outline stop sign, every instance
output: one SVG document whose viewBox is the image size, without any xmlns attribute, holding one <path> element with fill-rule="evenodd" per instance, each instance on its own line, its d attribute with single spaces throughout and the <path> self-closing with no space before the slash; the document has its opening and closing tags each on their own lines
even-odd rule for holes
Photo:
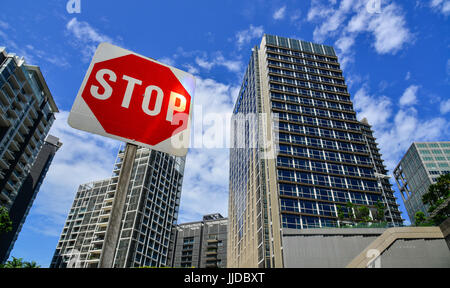
<svg viewBox="0 0 450 288">
<path fill-rule="evenodd" d="M 101 43 L 97 50 L 77 96 L 69 117 L 69 125 L 74 128 L 127 142 L 180 156 L 186 155 L 189 141 L 189 131 L 191 118 L 192 102 L 195 86 L 195 78 L 190 74 L 121 48 L 107 43 Z"/>
</svg>

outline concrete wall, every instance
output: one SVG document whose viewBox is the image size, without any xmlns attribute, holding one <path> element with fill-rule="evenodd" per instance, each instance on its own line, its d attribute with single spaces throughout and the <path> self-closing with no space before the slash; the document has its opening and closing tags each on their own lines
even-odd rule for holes
<svg viewBox="0 0 450 288">
<path fill-rule="evenodd" d="M 342 268 L 347 267 L 351 268 L 366 267 L 389 268 L 450 268 L 450 250 L 439 227 L 405 227 L 399 228 L 384 229 L 380 228 L 374 229 L 307 229 L 301 230 L 283 229 L 283 247 L 284 267 L 289 268 Z M 373 258 L 368 256 L 375 254 Z"/>
<path fill-rule="evenodd" d="M 289 268 L 343 268 L 371 243 L 379 236 L 383 233 L 385 229 L 305 229 L 301 230 L 287 229 L 283 229 L 283 247 L 284 267 Z"/>
<path fill-rule="evenodd" d="M 381 255 L 380 264 L 381 268 L 450 268 L 450 251 L 447 246 L 446 242 L 442 239 L 415 239 L 411 240 L 407 239 L 401 239 L 396 241 L 385 251 Z"/>
</svg>

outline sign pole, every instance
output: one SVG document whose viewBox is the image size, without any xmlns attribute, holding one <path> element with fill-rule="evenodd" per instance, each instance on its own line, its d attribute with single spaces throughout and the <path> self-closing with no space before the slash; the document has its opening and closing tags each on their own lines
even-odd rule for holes
<svg viewBox="0 0 450 288">
<path fill-rule="evenodd" d="M 113 268 L 115 254 L 119 239 L 127 193 L 130 181 L 131 174 L 138 146 L 127 143 L 124 155 L 124 160 L 123 160 L 116 191 L 114 197 L 113 204 L 107 229 L 100 258 L 99 268 Z"/>
</svg>

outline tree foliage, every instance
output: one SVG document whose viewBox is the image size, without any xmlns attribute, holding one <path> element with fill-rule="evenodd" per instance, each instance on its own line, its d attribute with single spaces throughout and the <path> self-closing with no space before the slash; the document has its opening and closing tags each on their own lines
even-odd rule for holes
<svg viewBox="0 0 450 288">
<path fill-rule="evenodd" d="M 10 232 L 12 229 L 12 222 L 10 218 L 8 210 L 4 207 L 0 207 L 0 234 Z"/>
<path fill-rule="evenodd" d="M 40 267 L 35 261 L 29 262 L 24 262 L 22 258 L 18 258 L 12 257 L 13 259 L 9 261 L 2 265 L 0 265 L 0 268 L 8 268 L 12 269 L 23 268 L 40 268 Z"/>
<path fill-rule="evenodd" d="M 415 214 L 415 226 L 421 226 L 425 224 L 426 222 L 426 217 L 424 212 L 420 211 Z"/>
<path fill-rule="evenodd" d="M 367 206 L 363 205 L 356 205 L 348 201 L 345 206 L 340 206 L 342 205 L 337 206 L 337 213 L 338 219 L 342 222 L 359 223 L 363 225 L 370 223 L 384 223 L 385 219 L 385 206 L 380 200 L 374 205 L 376 210 L 375 212 L 372 208 L 372 218 L 370 214 L 371 209 Z"/>
<path fill-rule="evenodd" d="M 446 174 L 441 176 L 437 179 L 437 183 L 430 185 L 427 193 L 422 196 L 422 201 L 425 205 L 429 205 L 429 209 L 428 212 L 431 213 L 435 212 L 435 210 L 439 208 L 436 215 L 429 220 L 435 224 L 433 225 L 439 225 L 446 219 L 450 216 L 450 204 L 448 204 L 444 207 L 440 207 L 450 196 L 450 174 Z"/>
</svg>

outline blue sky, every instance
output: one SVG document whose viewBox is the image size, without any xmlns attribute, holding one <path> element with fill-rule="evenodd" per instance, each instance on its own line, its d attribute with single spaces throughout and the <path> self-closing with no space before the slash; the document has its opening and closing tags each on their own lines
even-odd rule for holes
<svg viewBox="0 0 450 288">
<path fill-rule="evenodd" d="M 0 46 L 7 46 L 7 51 L 25 57 L 28 63 L 40 66 L 61 112 L 58 116 L 51 132 L 65 143 L 57 155 L 13 250 L 11 256 L 34 260 L 44 267 L 49 265 L 66 217 L 79 184 L 110 177 L 119 142 L 73 130 L 66 125 L 67 116 L 96 47 L 101 42 L 106 41 L 193 73 L 197 78 L 196 104 L 203 105 L 204 114 L 212 112 L 231 112 L 252 47 L 259 44 L 264 33 L 312 41 L 334 46 L 339 56 L 359 118 L 367 117 L 372 124 L 387 166 L 391 171 L 413 141 L 449 140 L 450 87 L 450 0 L 401 1 L 381 0 L 381 10 L 367 9 L 367 3 L 377 0 L 245 1 L 131 1 L 81 0 L 81 13 L 68 13 L 65 0 L 15 0 L 3 4 L 0 19 Z M 228 149 L 191 149 L 188 156 L 182 195 L 179 222 L 199 220 L 203 214 L 220 212 L 226 217 L 228 196 Z M 204 123 L 206 137 L 212 132 L 208 123 Z M 402 211 L 406 211 L 400 197 L 397 193 Z"/>
</svg>

